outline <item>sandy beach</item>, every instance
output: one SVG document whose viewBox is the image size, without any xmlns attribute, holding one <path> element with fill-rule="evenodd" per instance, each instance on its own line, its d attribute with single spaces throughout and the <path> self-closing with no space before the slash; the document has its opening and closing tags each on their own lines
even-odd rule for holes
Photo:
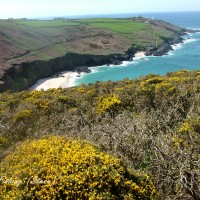
<svg viewBox="0 0 200 200">
<path fill-rule="evenodd" d="M 47 90 L 51 88 L 58 88 L 60 87 L 65 88 L 72 87 L 75 79 L 77 77 L 78 73 L 76 72 L 62 72 L 57 76 L 56 76 L 48 78 L 41 79 L 35 84 L 31 87 L 30 86 L 29 90 L 40 90 L 42 89 Z"/>
<path fill-rule="evenodd" d="M 141 58 L 145 57 L 145 52 L 144 51 L 140 51 L 136 53 L 135 52 L 134 58 Z"/>
<path fill-rule="evenodd" d="M 74 82 L 78 75 L 78 73 L 76 72 L 66 72 L 68 71 L 59 73 L 59 75 L 55 75 L 55 76 L 38 80 L 33 86 L 28 89 L 31 90 L 39 90 L 44 89 L 42 90 L 47 90 L 51 88 L 57 88 L 61 87 L 62 88 L 66 88 L 74 86 Z M 135 53 L 134 57 L 135 59 L 139 59 L 145 57 L 145 53 L 144 51 L 140 51 L 140 52 Z"/>
</svg>

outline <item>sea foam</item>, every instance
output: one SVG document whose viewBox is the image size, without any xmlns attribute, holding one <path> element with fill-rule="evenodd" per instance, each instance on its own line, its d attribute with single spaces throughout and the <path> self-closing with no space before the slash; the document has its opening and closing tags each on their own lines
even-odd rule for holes
<svg viewBox="0 0 200 200">
<path fill-rule="evenodd" d="M 193 38 L 188 38 L 184 40 L 184 44 L 192 42 L 195 42 L 197 40 Z"/>
</svg>

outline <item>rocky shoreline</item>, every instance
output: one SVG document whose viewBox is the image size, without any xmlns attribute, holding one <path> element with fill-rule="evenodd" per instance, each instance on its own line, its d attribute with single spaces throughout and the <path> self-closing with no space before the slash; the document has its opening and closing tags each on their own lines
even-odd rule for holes
<svg viewBox="0 0 200 200">
<path fill-rule="evenodd" d="M 92 71 L 88 68 L 93 66 L 98 66 L 107 64 L 108 65 L 112 64 L 113 65 L 118 65 L 125 61 L 130 61 L 133 59 L 133 55 L 139 51 L 145 51 L 145 55 L 150 56 L 150 55 L 159 56 L 165 55 L 167 53 L 172 49 L 172 45 L 178 44 L 183 42 L 182 36 L 187 34 L 186 32 L 182 32 L 177 35 L 173 40 L 169 39 L 165 41 L 162 45 L 158 46 L 147 46 L 142 48 L 140 47 L 134 46 L 130 48 L 123 54 L 100 55 L 80 54 L 73 53 L 69 53 L 62 57 L 52 59 L 48 61 L 38 61 L 38 60 L 31 62 L 26 62 L 19 64 L 13 64 L 10 68 L 6 70 L 4 75 L 1 79 L 0 88 L 0 92 L 7 91 L 5 90 L 19 91 L 27 89 L 37 82 L 40 78 L 46 78 L 62 71 L 68 71 L 81 73 L 82 72 L 90 73 Z"/>
</svg>

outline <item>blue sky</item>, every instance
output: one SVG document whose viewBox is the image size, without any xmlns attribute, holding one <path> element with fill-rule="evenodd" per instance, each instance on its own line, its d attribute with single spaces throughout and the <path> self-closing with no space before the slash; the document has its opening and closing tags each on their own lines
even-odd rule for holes
<svg viewBox="0 0 200 200">
<path fill-rule="evenodd" d="M 200 11 L 200 0 L 0 0 L 0 18 L 7 18 L 11 17 L 16 18 L 24 17 L 31 18 L 41 17 L 56 16 L 91 15 L 96 14 L 104 14 L 127 13 L 135 13 L 150 12 L 189 11 Z"/>
</svg>

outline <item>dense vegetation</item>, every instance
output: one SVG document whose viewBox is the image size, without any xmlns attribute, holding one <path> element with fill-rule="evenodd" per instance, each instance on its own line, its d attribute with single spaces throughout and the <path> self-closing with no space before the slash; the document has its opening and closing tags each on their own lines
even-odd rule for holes
<svg viewBox="0 0 200 200">
<path fill-rule="evenodd" d="M 110 160 L 114 156 L 128 164 L 129 168 L 136 170 L 141 174 L 149 174 L 157 190 L 161 199 L 199 199 L 200 189 L 200 114 L 199 96 L 200 94 L 200 71 L 190 71 L 184 70 L 172 73 L 168 73 L 165 77 L 151 74 L 136 80 L 130 80 L 126 79 L 118 82 L 98 82 L 95 84 L 83 85 L 66 89 L 50 89 L 47 91 L 24 91 L 16 93 L 6 92 L 0 94 L 0 144 L 1 166 L 4 170 L 0 172 L 0 177 L 4 173 L 12 174 L 13 170 L 19 168 L 20 158 L 24 161 L 26 152 L 34 151 L 31 147 L 36 144 L 35 140 L 44 137 L 50 137 L 55 134 L 57 138 L 66 137 L 75 140 L 86 140 L 104 152 L 111 155 Z M 47 163 L 45 155 L 52 155 L 51 150 L 44 147 L 44 153 L 41 158 Z M 38 141 L 38 150 L 32 154 L 38 156 L 37 152 L 43 151 L 42 144 Z M 20 150 L 15 146 L 21 146 L 21 142 L 28 139 L 34 141 L 29 143 L 24 142 Z M 53 139 L 49 139 L 50 143 L 54 141 Z M 31 159 L 31 155 L 26 157 Z M 92 151 L 96 152 L 92 147 Z M 19 151 L 21 154 L 15 153 Z"/>
<path fill-rule="evenodd" d="M 124 166 L 119 160 L 111 157 L 95 149 L 90 145 L 85 142 L 80 142 L 68 140 L 62 137 L 54 137 L 25 143 L 19 148 L 17 149 L 16 153 L 9 156 L 2 162 L 1 173 L 5 177 L 4 182 L 9 179 L 14 181 L 13 183 L 0 185 L 0 193 L 4 199 L 50 199 L 68 199 L 72 200 L 79 199 L 101 200 L 106 199 L 154 199 L 156 192 L 155 188 L 147 175 L 135 174 Z"/>
</svg>

